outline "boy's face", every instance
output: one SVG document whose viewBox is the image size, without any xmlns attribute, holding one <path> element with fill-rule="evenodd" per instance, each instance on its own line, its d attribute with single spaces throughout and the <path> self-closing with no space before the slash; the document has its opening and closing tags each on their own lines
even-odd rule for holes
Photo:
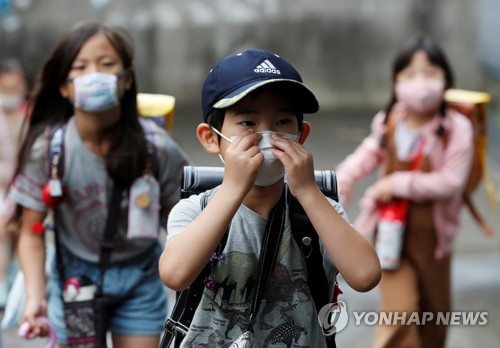
<svg viewBox="0 0 500 348">
<path fill-rule="evenodd" d="M 298 134 L 299 131 L 298 120 L 291 103 L 284 98 L 281 98 L 266 90 L 256 95 L 251 95 L 247 96 L 234 105 L 226 109 L 224 120 L 221 133 L 228 138 L 240 135 L 249 130 L 253 132 L 269 131 L 292 134 Z M 230 144 L 221 137 L 221 153 Z"/>
</svg>

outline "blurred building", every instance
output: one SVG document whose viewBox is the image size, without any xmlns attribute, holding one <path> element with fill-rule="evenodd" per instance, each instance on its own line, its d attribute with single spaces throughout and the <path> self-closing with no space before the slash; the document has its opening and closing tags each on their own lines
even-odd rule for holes
<svg viewBox="0 0 500 348">
<path fill-rule="evenodd" d="M 497 37 L 500 32 L 497 16 L 500 4 L 495 0 L 219 0 L 0 0 L 0 56 L 17 55 L 36 72 L 59 36 L 75 22 L 85 19 L 99 20 L 123 26 L 131 32 L 137 49 L 136 59 L 140 90 L 147 92 L 160 92 L 175 95 L 179 102 L 199 102 L 200 85 L 211 66 L 222 56 L 251 47 L 268 49 L 285 57 L 300 69 L 307 83 L 317 92 L 323 108 L 378 108 L 387 102 L 390 85 L 390 67 L 395 53 L 406 40 L 420 33 L 428 34 L 440 43 L 449 56 L 456 74 L 458 87 L 485 90 L 495 81 L 493 76 L 500 76 L 500 42 Z"/>
</svg>

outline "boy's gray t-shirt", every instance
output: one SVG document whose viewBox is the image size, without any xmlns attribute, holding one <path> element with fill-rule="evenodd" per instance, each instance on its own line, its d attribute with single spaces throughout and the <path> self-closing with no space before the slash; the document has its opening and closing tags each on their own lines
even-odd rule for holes
<svg viewBox="0 0 500 348">
<path fill-rule="evenodd" d="M 104 159 L 94 154 L 84 145 L 75 125 L 74 117 L 68 121 L 65 136 L 64 158 L 66 162 L 63 180 L 67 193 L 65 202 L 57 208 L 57 228 L 60 242 L 75 255 L 90 262 L 97 262 L 107 215 L 108 204 L 112 191 L 112 181 L 106 171 Z M 24 207 L 41 212 L 47 212 L 47 207 L 42 200 L 42 189 L 48 181 L 48 156 L 49 136 L 45 133 L 36 139 L 29 158 L 14 184 L 10 195 L 14 201 Z M 187 157 L 165 130 L 151 123 L 145 131 L 153 131 L 156 148 L 155 154 L 157 158 L 160 189 L 160 203 L 162 207 L 173 207 L 179 200 L 183 167 L 188 163 Z M 112 255 L 112 262 L 123 260 L 142 253 L 156 242 L 156 239 L 127 239 L 128 198 L 125 192 L 121 204 L 121 213 L 115 245 Z M 166 222 L 166 215 L 161 218 Z"/>
<path fill-rule="evenodd" d="M 218 265 L 213 277 L 219 283 L 219 287 L 215 292 L 205 288 L 200 304 L 196 311 L 188 334 L 183 341 L 182 347 L 188 347 L 194 344 L 202 346 L 223 346 L 235 340 L 247 328 L 250 306 L 256 281 L 256 271 L 267 220 L 242 204 L 231 221 L 227 243 L 224 250 L 225 260 Z M 325 347 L 325 337 L 318 322 L 316 309 L 307 284 L 306 265 L 299 248 L 292 237 L 288 212 L 285 228 L 273 272 L 259 310 L 255 326 L 255 339 L 254 347 L 264 347 L 268 344 L 281 342 L 288 345 L 293 341 L 296 347 Z M 167 242 L 184 230 L 201 212 L 201 200 L 208 192 L 211 198 L 217 189 L 181 200 L 173 209 L 169 216 Z M 333 290 L 335 268 L 329 256 L 320 242 L 325 272 L 330 285 Z M 348 218 L 341 205 L 333 201 L 328 200 L 347 222 Z"/>
</svg>

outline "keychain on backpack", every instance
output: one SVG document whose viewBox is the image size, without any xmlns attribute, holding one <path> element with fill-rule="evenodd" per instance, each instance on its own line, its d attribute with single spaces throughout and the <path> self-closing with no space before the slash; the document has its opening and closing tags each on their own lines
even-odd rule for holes
<svg viewBox="0 0 500 348">
<path fill-rule="evenodd" d="M 127 238 L 131 239 L 138 238 L 145 238 L 156 239 L 158 235 L 159 229 L 160 192 L 160 187 L 158 182 L 152 175 L 146 174 L 136 179 L 133 183 L 130 189 L 128 216 L 128 225 Z"/>
</svg>

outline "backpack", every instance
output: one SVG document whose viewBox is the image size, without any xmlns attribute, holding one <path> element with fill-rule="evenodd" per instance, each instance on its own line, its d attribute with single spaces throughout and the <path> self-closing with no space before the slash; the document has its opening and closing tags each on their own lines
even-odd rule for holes
<svg viewBox="0 0 500 348">
<path fill-rule="evenodd" d="M 493 230 L 480 214 L 472 200 L 472 195 L 477 189 L 483 179 L 486 179 L 486 188 L 491 206 L 495 207 L 496 203 L 494 186 L 487 170 L 487 106 L 491 98 L 489 93 L 457 89 L 448 89 L 444 98 L 448 106 L 462 114 L 470 120 L 473 127 L 473 156 L 472 163 L 464 193 L 464 200 L 472 215 L 481 228 L 484 234 L 490 236 L 493 232 Z"/>
<path fill-rule="evenodd" d="M 329 296 L 328 282 L 323 267 L 323 259 L 319 247 L 319 238 L 303 209 L 298 202 L 292 195 L 287 195 L 290 197 L 289 206 L 293 238 L 301 250 L 306 263 L 308 278 L 307 282 L 318 314 L 322 307 L 328 303 L 337 301 L 337 296 L 341 293 L 336 281 L 332 300 Z M 164 326 L 164 334 L 160 343 L 160 348 L 167 348 L 175 341 L 174 346 L 178 347 L 187 333 L 196 309 L 202 297 L 206 279 L 210 273 L 210 261 L 187 290 L 177 292 L 177 300 L 170 317 L 166 319 Z M 194 194 L 199 194 L 222 184 L 224 169 L 220 167 L 204 167 L 184 166 L 181 193 L 181 198 L 186 198 Z M 316 183 L 324 195 L 338 202 L 338 196 L 335 172 L 331 171 L 315 171 Z M 328 348 L 335 348 L 335 335 L 325 336 Z M 216 251 L 223 251 L 227 240 L 227 231 Z M 208 199 L 206 195 L 201 204 L 203 209 L 207 203 Z"/>
<path fill-rule="evenodd" d="M 170 95 L 143 93 L 138 93 L 137 98 L 138 111 L 141 117 L 155 121 L 160 127 L 166 129 L 170 134 L 173 131 L 174 119 L 175 97 Z"/>
</svg>

